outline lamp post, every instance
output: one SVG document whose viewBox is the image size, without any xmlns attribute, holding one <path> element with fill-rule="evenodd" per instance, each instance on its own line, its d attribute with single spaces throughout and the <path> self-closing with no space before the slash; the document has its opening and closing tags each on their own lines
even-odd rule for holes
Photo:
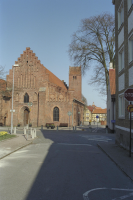
<svg viewBox="0 0 133 200">
<path fill-rule="evenodd" d="M 15 67 L 20 65 L 17 64 L 13 65 L 13 79 L 12 92 L 12 109 L 10 110 L 11 114 L 11 135 L 13 131 L 13 112 L 15 112 L 13 109 L 13 103 L 14 89 L 14 68 L 15 70 L 14 66 Z"/>
<path fill-rule="evenodd" d="M 78 112 L 78 127 L 80 124 L 80 112 Z"/>
</svg>

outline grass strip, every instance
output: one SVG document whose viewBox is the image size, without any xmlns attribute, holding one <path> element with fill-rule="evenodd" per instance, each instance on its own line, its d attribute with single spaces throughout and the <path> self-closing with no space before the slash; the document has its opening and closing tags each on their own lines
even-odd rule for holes
<svg viewBox="0 0 133 200">
<path fill-rule="evenodd" d="M 1 135 L 0 137 L 0 141 L 8 139 L 15 137 L 17 136 L 15 135 L 5 134 L 7 135 Z"/>
</svg>

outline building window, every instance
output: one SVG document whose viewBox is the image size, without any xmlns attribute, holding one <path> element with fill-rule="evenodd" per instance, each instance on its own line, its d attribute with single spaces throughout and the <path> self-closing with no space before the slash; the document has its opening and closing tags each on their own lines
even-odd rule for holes
<svg viewBox="0 0 133 200">
<path fill-rule="evenodd" d="M 53 121 L 59 121 L 59 108 L 57 107 L 56 106 L 53 110 Z"/>
<path fill-rule="evenodd" d="M 86 117 L 89 117 L 89 113 L 86 113 Z"/>
<path fill-rule="evenodd" d="M 122 48 L 122 49 L 118 54 L 118 60 L 119 68 L 118 66 L 119 72 L 124 68 L 124 48 Z"/>
<path fill-rule="evenodd" d="M 133 0 L 128 0 L 128 12 L 131 7 L 133 3 Z"/>
<path fill-rule="evenodd" d="M 122 3 L 118 11 L 118 29 L 119 29 L 121 25 L 124 21 L 124 10 L 123 3 Z"/>
<path fill-rule="evenodd" d="M 29 101 L 29 95 L 26 93 L 24 97 L 24 103 L 28 103 Z"/>
<path fill-rule="evenodd" d="M 129 48 L 128 47 L 128 52 L 129 64 L 133 59 L 133 35 L 129 40 L 128 44 Z"/>
<path fill-rule="evenodd" d="M 124 94 L 120 94 L 118 98 L 119 110 L 119 117 L 120 117 L 124 118 L 125 116 L 125 103 Z"/>
<path fill-rule="evenodd" d="M 73 80 L 76 79 L 78 78 L 75 76 L 73 76 Z"/>
</svg>

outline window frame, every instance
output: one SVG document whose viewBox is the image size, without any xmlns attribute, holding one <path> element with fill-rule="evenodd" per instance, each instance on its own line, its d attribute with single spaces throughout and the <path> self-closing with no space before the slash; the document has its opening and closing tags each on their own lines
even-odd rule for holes
<svg viewBox="0 0 133 200">
<path fill-rule="evenodd" d="M 29 103 L 29 96 L 27 92 L 26 92 L 24 96 L 24 103 Z"/>
<path fill-rule="evenodd" d="M 131 63 L 133 60 L 133 32 L 130 37 L 128 39 L 128 63 Z"/>
<path fill-rule="evenodd" d="M 124 93 L 122 93 L 118 95 L 118 115 L 119 119 L 125 119 L 125 102 Z M 121 97 L 122 99 L 121 105 L 120 106 L 120 101 Z M 121 110 L 120 108 L 121 106 Z"/>
<path fill-rule="evenodd" d="M 59 121 L 59 109 L 56 105 L 56 107 L 54 107 L 53 112 L 53 121 Z M 55 110 L 56 109 L 58 110 Z"/>
<path fill-rule="evenodd" d="M 128 0 L 127 5 L 128 3 L 127 9 L 128 7 L 128 12 L 133 4 L 133 0 Z"/>
<path fill-rule="evenodd" d="M 124 68 L 125 64 L 124 66 L 125 62 L 124 64 L 125 58 L 125 54 L 124 56 L 125 53 L 124 48 L 124 44 L 120 50 L 119 49 L 118 56 L 118 72 L 121 72 Z M 123 55 L 123 56 L 122 57 L 122 55 Z"/>
<path fill-rule="evenodd" d="M 121 25 L 124 21 L 124 1 L 122 1 L 120 7 L 119 5 L 118 14 L 118 30 L 121 26 Z"/>
</svg>

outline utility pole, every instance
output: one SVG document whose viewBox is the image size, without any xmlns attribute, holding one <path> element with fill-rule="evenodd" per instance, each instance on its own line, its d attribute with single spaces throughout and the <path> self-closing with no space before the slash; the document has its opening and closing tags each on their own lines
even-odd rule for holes
<svg viewBox="0 0 133 200">
<path fill-rule="evenodd" d="M 15 112 L 15 110 L 13 110 L 13 104 L 14 90 L 14 71 L 15 67 L 16 67 L 20 66 L 18 64 L 14 64 L 13 67 L 13 79 L 12 92 L 12 109 L 10 110 L 11 114 L 11 135 L 13 131 L 13 112 Z"/>
<path fill-rule="evenodd" d="M 12 103 L 11 116 L 11 135 L 13 131 L 13 102 L 14 88 L 14 65 L 13 68 L 13 79 L 12 92 Z"/>
</svg>

